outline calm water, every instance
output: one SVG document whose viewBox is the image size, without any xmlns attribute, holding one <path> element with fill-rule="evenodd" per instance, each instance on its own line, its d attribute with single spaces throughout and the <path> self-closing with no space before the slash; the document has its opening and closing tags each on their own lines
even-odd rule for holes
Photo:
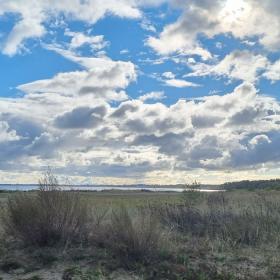
<svg viewBox="0 0 280 280">
<path fill-rule="evenodd" d="M 60 187 L 64 190 L 78 190 L 93 191 L 114 190 L 133 190 L 145 191 L 165 192 L 163 191 L 171 192 L 169 191 L 177 192 L 181 192 L 187 189 L 183 188 L 175 188 L 169 187 L 171 188 L 164 187 L 142 186 L 70 186 L 72 187 L 66 186 L 62 186 L 64 187 Z M 17 191 L 27 191 L 34 190 L 38 189 L 39 185 L 19 185 L 21 184 L 15 185 L 7 185 L 4 184 L 0 185 L 0 190 Z M 207 192 L 216 192 L 221 190 L 202 189 L 198 191 Z"/>
</svg>

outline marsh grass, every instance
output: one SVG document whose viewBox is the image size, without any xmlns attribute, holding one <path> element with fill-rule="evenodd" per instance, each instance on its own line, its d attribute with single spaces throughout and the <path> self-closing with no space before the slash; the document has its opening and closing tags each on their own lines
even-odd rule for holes
<svg viewBox="0 0 280 280">
<path fill-rule="evenodd" d="M 131 193 L 122 195 L 110 194 L 74 192 L 61 190 L 55 177 L 48 173 L 41 181 L 40 190 L 36 192 L 11 194 L 4 208 L 4 227 L 6 234 L 30 246 L 23 250 L 32 255 L 33 267 L 49 267 L 55 265 L 59 265 L 69 258 L 62 274 L 65 280 L 78 276 L 82 279 L 101 279 L 93 277 L 108 275 L 120 270 L 130 274 L 136 273 L 142 279 L 276 279 L 270 275 L 280 275 L 278 255 L 280 224 L 280 208 L 279 195 L 271 192 L 232 192 L 204 194 L 197 191 L 197 185 L 190 191 L 175 195 L 145 194 L 132 198 Z M 0 257 L 0 268 L 13 271 L 15 264 L 11 263 L 11 269 L 5 260 L 19 260 L 17 253 L 12 254 L 11 249 L 0 248 L 0 252 L 9 257 Z M 266 273 L 264 278 L 258 278 L 258 265 L 263 266 L 261 273 Z M 245 263 L 254 267 L 251 272 L 246 271 Z M 233 278 L 236 272 L 241 278 Z M 265 259 L 266 254 L 273 260 Z M 80 268 L 72 269 L 72 264 Z M 24 267 L 29 265 L 23 260 Z M 253 261 L 254 254 L 259 254 Z M 11 242 L 15 248 L 17 243 Z M 266 248 L 264 253 L 260 248 Z M 248 254 L 247 260 L 244 253 Z"/>
<path fill-rule="evenodd" d="M 226 243 L 231 246 L 236 246 L 241 244 L 251 246 L 255 246 L 264 243 L 275 243 L 279 244 L 280 220 L 280 203 L 277 201 L 272 201 L 268 199 L 263 195 L 259 195 L 253 199 L 248 204 L 242 205 L 237 202 L 235 205 L 231 205 L 228 198 L 222 193 L 208 195 L 205 203 L 206 207 L 196 207 L 189 203 L 175 204 L 166 204 L 156 210 L 161 221 L 169 228 L 174 229 L 183 233 L 206 238 L 210 240 L 218 240 Z"/>
</svg>

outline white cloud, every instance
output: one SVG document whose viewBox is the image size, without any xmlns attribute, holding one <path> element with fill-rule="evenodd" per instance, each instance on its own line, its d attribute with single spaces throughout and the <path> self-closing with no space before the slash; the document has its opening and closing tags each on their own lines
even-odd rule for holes
<svg viewBox="0 0 280 280">
<path fill-rule="evenodd" d="M 140 24 L 141 28 L 145 30 L 150 32 L 154 32 L 154 33 L 156 32 L 156 28 L 155 27 L 152 23 L 148 18 L 143 18 L 143 19 Z"/>
<path fill-rule="evenodd" d="M 106 14 L 112 14 L 120 17 L 133 18 L 137 18 L 141 17 L 141 12 L 133 1 L 126 0 L 114 1 L 90 0 L 86 1 L 72 0 L 63 0 L 59 1 L 51 0 L 32 0 L 28 1 L 20 0 L 14 0 L 10 1 L 5 1 L 0 3 L 0 16 L 6 13 L 20 14 L 20 19 L 16 22 L 5 43 L 2 50 L 3 53 L 12 56 L 19 52 L 24 46 L 24 41 L 31 38 L 40 38 L 46 33 L 44 24 L 46 24 L 59 15 L 62 14 L 68 19 L 74 19 L 86 22 L 90 24 L 96 23 L 99 19 L 103 18 Z M 74 45 L 85 39 L 86 38 L 80 38 L 73 42 Z"/>
<path fill-rule="evenodd" d="M 3 142 L 15 141 L 20 139 L 20 138 L 17 134 L 15 130 L 11 130 L 7 122 L 4 121 L 0 121 L 0 143 Z"/>
<path fill-rule="evenodd" d="M 261 55 L 252 53 L 246 50 L 244 51 L 234 51 L 226 56 L 220 61 L 214 65 L 208 64 L 203 63 L 189 64 L 189 67 L 195 72 L 185 75 L 186 77 L 191 76 L 202 76 L 209 75 L 218 76 L 222 76 L 226 77 L 230 79 L 234 79 L 241 80 L 249 82 L 255 82 L 266 69 L 270 63 L 267 58 Z"/>
<path fill-rule="evenodd" d="M 270 51 L 275 51 L 279 50 L 280 40 L 280 35 L 279 28 L 280 24 L 279 13 L 280 9 L 278 1 L 272 0 L 267 1 L 253 0 L 237 0 L 233 1 L 223 0 L 214 0 L 198 1 L 190 0 L 187 6 L 184 1 L 172 1 L 175 6 L 183 9 L 183 13 L 176 22 L 166 25 L 160 35 L 148 38 L 147 43 L 150 46 L 157 52 L 162 55 L 167 55 L 175 52 L 187 54 L 196 54 L 201 56 L 204 60 L 212 57 L 207 50 L 202 48 L 199 42 L 198 35 L 202 34 L 212 39 L 215 35 L 222 34 L 230 34 L 238 39 L 247 40 L 256 36 L 260 44 Z"/>
<path fill-rule="evenodd" d="M 242 43 L 246 45 L 251 47 L 257 44 L 255 43 L 257 42 L 246 40 L 242 41 Z"/>
<path fill-rule="evenodd" d="M 82 177 L 89 177 L 93 169 L 96 177 L 110 176 L 118 178 L 133 178 L 137 181 L 156 172 L 160 172 L 165 175 L 172 170 L 178 175 L 191 170 L 212 170 L 216 172 L 229 169 L 235 172 L 239 169 L 247 170 L 265 165 L 273 165 L 280 163 L 280 155 L 277 148 L 280 143 L 280 104 L 274 99 L 260 95 L 252 84 L 243 83 L 232 92 L 222 96 L 216 95 L 207 96 L 197 101 L 180 100 L 174 104 L 168 106 L 161 103 L 146 104 L 142 102 L 149 97 L 158 97 L 162 95 L 153 93 L 145 95 L 139 100 L 129 100 L 121 102 L 117 107 L 109 104 L 105 99 L 98 101 L 95 96 L 89 95 L 73 96 L 69 98 L 61 94 L 69 91 L 67 78 L 64 91 L 55 92 L 51 93 L 47 90 L 38 94 L 31 91 L 22 98 L 14 99 L 0 98 L 1 120 L 5 138 L 0 145 L 0 166 L 2 170 L 23 171 L 27 168 L 38 172 L 47 164 L 52 165 L 59 174 L 72 175 L 78 174 Z M 14 140 L 9 142 L 11 135 Z M 12 133 L 8 138 L 7 134 Z"/>
<path fill-rule="evenodd" d="M 46 32 L 45 28 L 40 23 L 40 18 L 28 18 L 22 20 L 17 23 L 16 23 L 3 46 L 2 52 L 7 55 L 11 56 L 24 50 L 24 46 L 23 41 L 27 39 L 39 37 L 43 36 Z"/>
<path fill-rule="evenodd" d="M 254 147 L 260 144 L 261 143 L 271 143 L 271 141 L 267 135 L 261 134 L 259 135 L 257 135 L 252 138 L 249 142 L 250 145 Z"/>
<path fill-rule="evenodd" d="M 135 81 L 137 76 L 135 66 L 132 62 L 114 61 L 108 58 L 103 58 L 81 57 L 75 55 L 64 50 L 54 49 L 67 58 L 85 67 L 85 70 L 72 72 L 60 73 L 49 79 L 41 80 L 18 86 L 17 88 L 35 98 L 43 98 L 46 96 L 59 95 L 59 98 L 77 98 L 82 96 L 89 95 L 97 99 L 106 100 L 114 100 L 118 101 L 127 99 L 127 95 L 122 91 L 133 81 Z"/>
<path fill-rule="evenodd" d="M 66 29 L 65 35 L 72 37 L 69 46 L 70 49 L 74 50 L 81 47 L 85 45 L 89 45 L 93 51 L 97 51 L 102 49 L 108 45 L 108 42 L 104 41 L 104 37 L 103 35 L 93 36 L 89 36 L 83 33 L 79 32 L 74 32 L 67 30 Z"/>
<path fill-rule="evenodd" d="M 103 50 L 107 43 L 102 35 L 95 36 L 67 30 L 65 34 L 71 38 L 67 51 L 58 45 L 42 45 L 79 65 L 79 70 L 57 74 L 50 78 L 19 85 L 18 89 L 25 93 L 21 98 L 0 98 L 0 170 L 35 174 L 48 165 L 53 166 L 60 174 L 77 175 L 81 178 L 95 176 L 101 181 L 131 182 L 163 178 L 174 180 L 188 173 L 197 174 L 212 170 L 214 177 L 225 176 L 224 170 L 230 170 L 237 175 L 240 168 L 244 173 L 266 167 L 271 170 L 280 163 L 280 106 L 279 101 L 261 94 L 254 85 L 261 77 L 273 81 L 280 80 L 280 61 L 272 62 L 262 53 L 235 50 L 221 58 L 210 53 L 199 40 L 201 35 L 212 39 L 218 34 L 226 34 L 241 40 L 246 45 L 261 44 L 269 51 L 278 50 L 280 38 L 279 17 L 280 6 L 277 1 L 238 0 L 234 1 L 216 0 L 195 1 L 171 0 L 169 4 L 184 11 L 175 23 L 168 24 L 159 35 L 150 36 L 146 42 L 163 57 L 156 61 L 163 62 L 174 52 L 178 52 L 172 59 L 188 66 L 193 72 L 183 77 L 210 75 L 243 82 L 230 93 L 216 95 L 217 91 L 212 91 L 210 96 L 203 97 L 198 100 L 179 100 L 174 104 L 168 105 L 158 102 L 145 102 L 150 100 L 157 101 L 165 98 L 164 91 L 149 92 L 135 99 L 130 99 L 126 91 L 129 85 L 137 79 L 137 66 L 130 61 L 113 61 L 103 52 L 101 57 L 85 57 L 77 54 L 80 47 L 87 45 L 97 52 Z M 163 4 L 164 0 L 146 1 L 122 0 L 117 2 L 96 0 L 82 1 L 75 0 L 67 1 L 34 1 L 13 0 L 0 3 L 0 16 L 8 12 L 19 14 L 18 20 L 7 38 L 2 51 L 10 56 L 24 49 L 25 40 L 44 36 L 48 25 L 61 14 L 68 20 L 80 20 L 92 24 L 108 14 L 131 18 L 142 18 L 142 27 L 154 32 L 153 25 L 141 14 L 140 7 Z M 201 85 L 179 78 L 179 74 L 167 71 L 154 76 L 162 85 L 179 88 L 196 87 Z M 200 55 L 204 63 L 194 55 Z M 128 53 L 123 49 L 122 54 Z"/>
<path fill-rule="evenodd" d="M 171 72 L 165 72 L 161 75 L 165 78 L 170 79 L 174 79 L 175 78 L 175 74 Z"/>
<path fill-rule="evenodd" d="M 173 87 L 181 88 L 188 87 L 198 87 L 201 85 L 191 82 L 181 79 L 168 79 L 164 81 L 165 85 Z"/>
<path fill-rule="evenodd" d="M 271 63 L 268 67 L 264 74 L 263 72 L 263 77 L 270 80 L 274 82 L 280 80 L 280 60 L 275 61 L 277 62 Z"/>
<path fill-rule="evenodd" d="M 140 99 L 143 103 L 144 102 L 148 100 L 161 100 L 165 98 L 166 97 L 163 91 L 154 91 L 143 95 L 139 97 L 139 101 Z"/>
<path fill-rule="evenodd" d="M 187 66 L 193 71 L 183 76 L 186 77 L 190 77 L 209 76 L 224 77 L 230 80 L 241 80 L 254 83 L 255 82 L 262 78 L 275 82 L 280 80 L 280 60 L 277 60 L 274 62 L 269 61 L 269 59 L 263 55 L 254 53 L 247 50 L 239 51 L 241 50 L 236 50 L 231 53 L 227 55 L 220 61 L 209 64 L 197 62 L 187 62 Z"/>
<path fill-rule="evenodd" d="M 215 46 L 216 46 L 217 49 L 222 49 L 224 47 L 223 43 L 219 42 L 217 42 Z"/>
<path fill-rule="evenodd" d="M 129 52 L 129 50 L 128 49 L 124 49 L 120 51 L 120 54 L 128 54 Z"/>
</svg>

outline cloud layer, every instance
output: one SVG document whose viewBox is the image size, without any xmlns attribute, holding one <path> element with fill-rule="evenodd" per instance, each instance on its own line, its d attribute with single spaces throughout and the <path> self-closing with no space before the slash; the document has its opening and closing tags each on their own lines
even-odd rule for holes
<svg viewBox="0 0 280 280">
<path fill-rule="evenodd" d="M 16 85 L 22 96 L 17 98 L 9 97 L 0 97 L 0 178 L 6 176 L 11 181 L 21 173 L 37 174 L 48 166 L 53 166 L 60 175 L 75 176 L 81 181 L 90 177 L 107 178 L 99 182 L 161 182 L 165 179 L 171 182 L 182 182 L 188 173 L 206 180 L 205 172 L 222 178 L 212 181 L 223 181 L 226 173 L 240 174 L 245 171 L 254 176 L 259 173 L 280 168 L 280 108 L 279 99 L 270 96 L 258 87 L 261 81 L 274 84 L 280 80 L 280 59 L 279 55 L 280 37 L 280 6 L 277 1 L 241 0 L 230 1 L 224 0 L 183 1 L 179 0 L 138 1 L 132 0 L 110 1 L 91 0 L 85 1 L 0 1 L 0 17 L 16 16 L 12 28 L 6 32 L 1 44 L 2 55 L 15 56 L 32 49 L 28 43 L 32 39 L 41 40 L 41 46 L 45 51 L 54 52 L 75 65 L 75 70 L 60 72 L 47 78 Z M 140 54 L 130 57 L 131 50 L 122 50 L 120 54 L 125 56 L 126 60 L 110 58 L 106 51 L 112 45 L 103 34 L 93 36 L 90 30 L 99 20 L 110 16 L 137 21 L 145 34 L 142 42 L 147 61 L 154 67 L 153 72 L 147 73 L 141 67 L 141 61 L 136 59 Z M 196 90 L 203 92 L 206 79 L 223 80 L 225 85 L 232 84 L 232 89 L 218 94 L 215 88 L 211 88 L 215 94 L 206 95 L 202 93 L 196 98 L 177 98 L 173 103 L 166 102 L 168 95 L 164 90 L 183 90 L 187 93 Z M 157 9 L 166 3 L 170 9 L 180 11 L 179 16 L 171 22 L 167 21 L 160 25 L 155 19 L 165 15 L 157 15 L 150 19 L 144 8 Z M 149 91 L 141 90 L 136 95 L 135 86 L 144 76 L 149 76 L 159 86 Z M 65 22 L 77 21 L 87 25 L 84 31 L 73 31 Z M 67 37 L 68 41 L 60 41 L 50 35 L 59 26 L 63 31 L 63 38 Z M 227 40 L 233 40 L 236 45 L 230 49 L 225 47 Z M 47 37 L 53 39 L 43 41 Z"/>
</svg>

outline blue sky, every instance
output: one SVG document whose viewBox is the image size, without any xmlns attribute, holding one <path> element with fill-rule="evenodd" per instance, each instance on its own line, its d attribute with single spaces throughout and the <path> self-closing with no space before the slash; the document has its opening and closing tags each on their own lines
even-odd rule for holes
<svg viewBox="0 0 280 280">
<path fill-rule="evenodd" d="M 0 3 L 0 181 L 5 182 L 36 182 L 41 173 L 49 166 L 62 178 L 68 177 L 76 183 L 180 183 L 194 180 L 213 183 L 243 179 L 274 178 L 280 175 L 280 107 L 279 103 L 280 59 L 279 3 L 275 0 L 216 0 L 212 1 L 140 0 L 102 1 L 97 0 L 37 1 L 10 0 Z"/>
</svg>

